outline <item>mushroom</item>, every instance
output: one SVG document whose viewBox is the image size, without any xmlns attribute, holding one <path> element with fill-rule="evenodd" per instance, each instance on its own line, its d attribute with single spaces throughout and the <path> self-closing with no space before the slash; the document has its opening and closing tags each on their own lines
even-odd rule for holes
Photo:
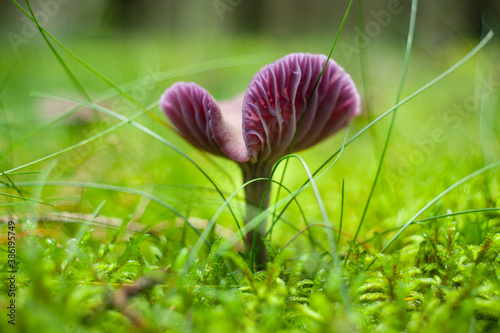
<svg viewBox="0 0 500 333">
<path fill-rule="evenodd" d="M 295 136 L 292 151 L 299 151 L 313 146 L 346 126 L 352 118 L 360 113 L 360 98 L 352 78 L 335 62 L 322 54 L 293 53 L 261 68 L 251 81 L 245 93 L 232 100 L 219 103 L 203 88 L 195 83 L 178 82 L 165 91 L 161 98 L 160 106 L 170 120 L 184 138 L 196 147 L 210 153 L 228 158 L 238 163 L 242 171 L 244 183 L 256 178 L 269 178 L 273 166 L 280 158 L 289 153 Z M 246 223 L 255 217 L 265 192 L 266 183 L 258 181 L 248 184 L 245 188 L 247 206 Z M 257 228 L 257 238 L 254 240 L 254 230 L 249 231 L 246 236 L 247 245 L 251 248 L 253 243 L 261 250 L 257 255 L 257 263 L 265 264 L 266 254 L 262 241 L 266 228 L 264 220 Z M 266 196 L 264 209 L 269 205 L 269 195 Z"/>
</svg>

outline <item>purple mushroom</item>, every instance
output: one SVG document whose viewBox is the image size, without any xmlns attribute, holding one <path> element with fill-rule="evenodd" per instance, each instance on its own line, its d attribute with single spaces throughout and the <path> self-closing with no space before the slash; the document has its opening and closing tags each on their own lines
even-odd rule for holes
<svg viewBox="0 0 500 333">
<path fill-rule="evenodd" d="M 244 182 L 257 178 L 269 178 L 274 162 L 289 153 L 295 133 L 298 130 L 292 151 L 298 151 L 311 147 L 346 126 L 352 118 L 360 113 L 360 98 L 353 81 L 343 68 L 330 59 L 317 85 L 316 83 L 328 58 L 324 55 L 316 54 L 295 53 L 286 56 L 262 68 L 252 79 L 245 93 L 232 100 L 219 103 L 203 88 L 195 83 L 178 82 L 165 91 L 161 99 L 160 107 L 185 139 L 198 148 L 213 154 L 229 158 L 240 164 Z M 257 214 L 267 183 L 258 181 L 250 184 L 245 188 L 247 207 L 246 221 L 250 221 Z M 258 226 L 258 237 L 254 240 L 254 230 L 247 233 L 247 244 L 251 249 L 253 242 L 260 247 L 266 227 L 264 222 Z M 263 246 L 257 257 L 257 263 L 264 263 L 266 254 Z M 267 196 L 265 201 L 266 209 L 269 200 Z"/>
</svg>

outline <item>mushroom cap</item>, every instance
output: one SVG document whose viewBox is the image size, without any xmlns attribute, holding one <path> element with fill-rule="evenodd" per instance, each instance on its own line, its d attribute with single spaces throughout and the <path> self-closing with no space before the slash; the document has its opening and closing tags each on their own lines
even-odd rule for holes
<svg viewBox="0 0 500 333">
<path fill-rule="evenodd" d="M 294 53 L 286 56 L 262 68 L 252 79 L 244 94 L 232 100 L 219 103 L 203 88 L 195 83 L 178 82 L 164 92 L 160 102 L 160 107 L 185 139 L 196 147 L 217 155 L 224 156 L 238 162 L 273 163 L 289 152 L 297 127 L 299 127 L 293 150 L 297 151 L 311 147 L 346 126 L 352 118 L 360 113 L 360 98 L 352 78 L 337 63 L 321 54 Z"/>
</svg>

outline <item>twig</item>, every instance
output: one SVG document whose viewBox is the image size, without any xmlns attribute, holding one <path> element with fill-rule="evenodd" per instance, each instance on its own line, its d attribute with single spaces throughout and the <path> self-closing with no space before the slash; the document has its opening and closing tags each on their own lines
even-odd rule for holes
<svg viewBox="0 0 500 333">
<path fill-rule="evenodd" d="M 135 282 L 132 284 L 123 284 L 121 288 L 116 291 L 112 297 L 111 304 L 121 310 L 124 315 L 129 318 L 132 323 L 135 327 L 143 328 L 148 326 L 146 319 L 135 309 L 130 305 L 130 299 L 135 296 L 144 291 L 152 289 L 156 285 L 163 283 L 167 274 L 169 269 L 167 268 L 153 271 L 148 274 L 141 277 Z"/>
</svg>

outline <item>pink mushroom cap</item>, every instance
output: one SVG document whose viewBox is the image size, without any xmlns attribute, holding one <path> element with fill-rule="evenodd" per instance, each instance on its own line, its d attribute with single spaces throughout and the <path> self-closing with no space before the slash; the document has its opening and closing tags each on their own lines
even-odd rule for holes
<svg viewBox="0 0 500 333">
<path fill-rule="evenodd" d="M 244 94 L 232 100 L 219 103 L 203 88 L 195 83 L 178 82 L 166 90 L 161 98 L 160 107 L 185 139 L 198 148 L 217 155 L 224 156 L 241 163 L 273 163 L 288 153 L 298 126 L 300 124 L 293 150 L 298 151 L 311 147 L 343 128 L 360 112 L 360 98 L 354 83 L 349 74 L 333 60 L 329 60 L 315 89 L 314 88 L 327 60 L 325 55 L 317 54 L 293 53 L 265 66 L 254 76 Z"/>
</svg>

